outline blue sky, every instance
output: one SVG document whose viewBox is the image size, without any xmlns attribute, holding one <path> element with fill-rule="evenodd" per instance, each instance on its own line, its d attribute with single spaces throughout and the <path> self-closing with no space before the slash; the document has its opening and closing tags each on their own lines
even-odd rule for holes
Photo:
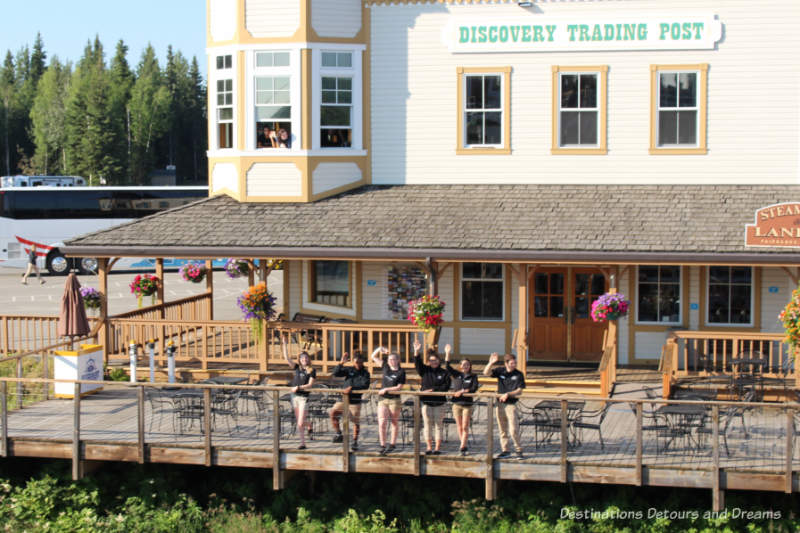
<svg viewBox="0 0 800 533">
<path fill-rule="evenodd" d="M 97 34 L 105 48 L 107 62 L 113 55 L 116 43 L 121 37 L 129 47 L 128 60 L 134 69 L 148 41 L 153 45 L 163 67 L 167 46 L 171 43 L 174 50 L 182 52 L 189 60 L 196 55 L 204 76 L 206 72 L 205 48 L 206 4 L 205 0 L 79 0 L 75 1 L 53 0 L 0 0 L 3 24 L 0 30 L 0 52 L 3 58 L 9 49 L 14 53 L 25 44 L 32 46 L 37 32 L 41 33 L 49 60 L 53 55 L 76 62 L 82 55 L 86 42 Z"/>
</svg>

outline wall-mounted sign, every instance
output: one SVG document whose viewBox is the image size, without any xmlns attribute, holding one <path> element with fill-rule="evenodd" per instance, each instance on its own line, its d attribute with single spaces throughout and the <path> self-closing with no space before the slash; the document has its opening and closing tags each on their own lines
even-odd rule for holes
<svg viewBox="0 0 800 533">
<path fill-rule="evenodd" d="M 800 202 L 790 202 L 771 205 L 758 209 L 755 213 L 755 223 L 745 225 L 745 246 L 752 247 L 777 247 L 800 248 Z"/>
<path fill-rule="evenodd" d="M 367 279 L 367 286 L 371 287 L 375 287 L 377 284 L 376 280 L 369 279 L 368 281 Z"/>
<path fill-rule="evenodd" d="M 697 303 L 690 303 L 690 310 L 699 310 L 699 304 Z"/>
<path fill-rule="evenodd" d="M 443 29 L 442 40 L 450 51 L 456 53 L 499 52 L 543 52 L 566 51 L 713 49 L 722 36 L 722 24 L 714 15 L 707 13 L 696 14 L 630 15 L 573 18 L 526 15 L 515 17 L 493 18 L 453 17 Z"/>
<path fill-rule="evenodd" d="M 777 293 L 779 292 L 779 288 L 776 286 L 771 286 L 768 288 L 768 292 L 771 293 Z"/>
</svg>

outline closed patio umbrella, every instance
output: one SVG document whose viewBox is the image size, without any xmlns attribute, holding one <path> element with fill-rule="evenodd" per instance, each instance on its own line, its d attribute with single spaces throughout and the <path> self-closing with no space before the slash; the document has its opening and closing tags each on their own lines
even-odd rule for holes
<svg viewBox="0 0 800 533">
<path fill-rule="evenodd" d="M 80 336 L 84 336 L 90 332 L 90 326 L 86 314 L 78 280 L 74 273 L 70 273 L 66 280 L 64 293 L 62 297 L 57 332 L 59 336 L 75 337 Z"/>
</svg>

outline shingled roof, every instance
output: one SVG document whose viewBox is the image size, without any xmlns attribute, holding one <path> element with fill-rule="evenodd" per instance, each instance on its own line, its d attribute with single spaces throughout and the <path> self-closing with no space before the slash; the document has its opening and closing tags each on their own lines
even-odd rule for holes
<svg viewBox="0 0 800 533">
<path fill-rule="evenodd" d="M 771 204 L 800 200 L 800 185 L 734 186 L 533 185 L 400 185 L 392 186 L 368 186 L 312 203 L 241 203 L 226 196 L 217 196 L 69 241 L 67 253 L 103 256 L 185 252 L 189 249 L 212 256 L 242 255 L 286 257 L 336 256 L 338 252 L 361 250 L 360 254 L 402 252 L 409 256 L 436 251 L 455 257 L 463 252 L 491 254 L 512 259 L 559 256 L 567 257 L 640 254 L 741 254 L 764 257 L 773 254 L 798 262 L 786 249 L 744 247 L 744 225 L 753 222 L 755 210 Z"/>
</svg>

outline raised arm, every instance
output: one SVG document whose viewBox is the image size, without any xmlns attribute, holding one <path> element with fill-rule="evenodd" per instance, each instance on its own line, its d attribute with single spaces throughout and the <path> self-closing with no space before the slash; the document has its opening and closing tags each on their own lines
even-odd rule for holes
<svg viewBox="0 0 800 533">
<path fill-rule="evenodd" d="M 490 356 L 489 360 L 483 371 L 483 375 L 486 376 L 490 376 L 492 367 L 498 360 L 499 356 L 497 352 L 493 352 Z"/>
<path fill-rule="evenodd" d="M 349 360 L 349 352 L 344 352 L 341 357 L 339 364 L 335 367 L 332 373 L 333 377 L 343 377 L 347 376 L 347 372 L 342 365 Z"/>
<path fill-rule="evenodd" d="M 415 368 L 418 374 L 421 376 L 424 374 L 426 365 L 423 362 L 420 355 L 420 351 L 422 346 L 416 339 L 413 344 L 414 352 L 414 358 Z"/>
<path fill-rule="evenodd" d="M 372 352 L 371 357 L 372 361 L 376 366 L 381 367 L 383 363 L 383 361 L 380 355 L 389 351 L 385 348 L 379 346 Z"/>
<path fill-rule="evenodd" d="M 290 358 L 288 352 L 288 344 L 287 340 L 288 334 L 287 336 L 281 335 L 281 347 L 283 356 L 288 365 L 292 368 L 294 368 L 295 364 Z"/>
</svg>

